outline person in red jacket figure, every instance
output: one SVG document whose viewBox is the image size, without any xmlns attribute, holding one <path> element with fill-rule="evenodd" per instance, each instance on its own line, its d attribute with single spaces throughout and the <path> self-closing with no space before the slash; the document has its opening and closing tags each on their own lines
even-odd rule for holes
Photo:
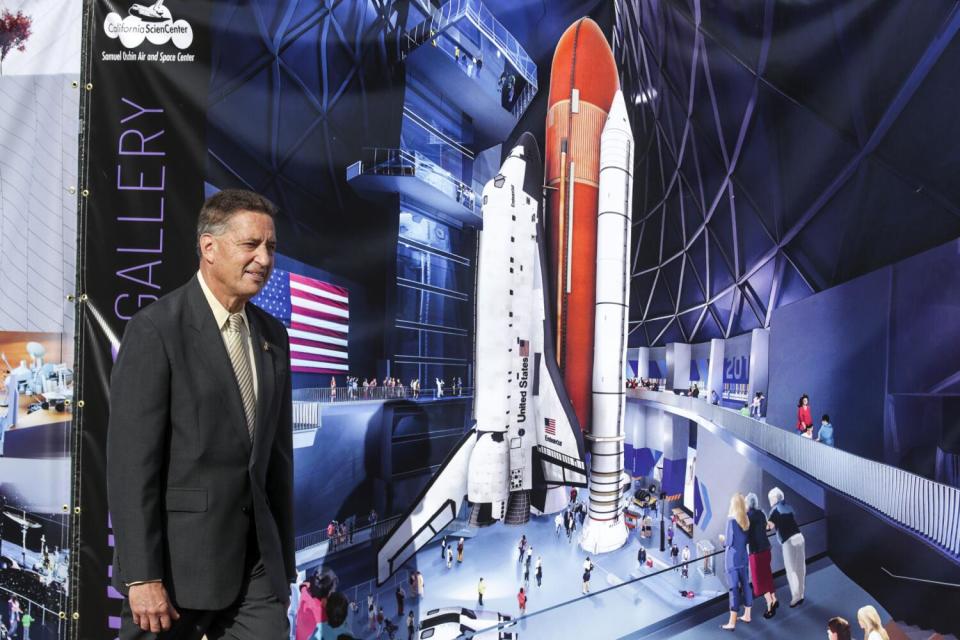
<svg viewBox="0 0 960 640">
<path fill-rule="evenodd" d="M 806 394 L 802 394 L 798 403 L 798 410 L 797 415 L 798 419 L 796 427 L 801 436 L 811 438 L 813 431 L 813 423 L 811 410 L 809 404 L 809 398 Z"/>
<path fill-rule="evenodd" d="M 523 588 L 521 587 L 517 596 L 519 607 L 519 614 L 524 615 L 526 610 L 527 596 Z"/>
<path fill-rule="evenodd" d="M 332 575 L 326 573 L 322 575 L 315 574 L 302 584 L 300 588 L 300 600 L 296 614 L 295 635 L 295 640 L 308 640 L 313 634 L 318 624 L 327 622 L 326 607 L 328 597 L 334 586 Z"/>
</svg>

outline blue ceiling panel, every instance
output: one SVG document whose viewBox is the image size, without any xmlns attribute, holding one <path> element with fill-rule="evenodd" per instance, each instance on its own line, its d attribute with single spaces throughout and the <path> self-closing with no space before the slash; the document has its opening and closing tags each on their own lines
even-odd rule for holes
<svg viewBox="0 0 960 640">
<path fill-rule="evenodd" d="M 722 247 L 717 238 L 712 232 L 708 232 L 709 268 L 709 290 L 711 298 L 716 297 L 735 282 L 732 253 Z"/>
<path fill-rule="evenodd" d="M 722 331 L 725 333 L 729 324 L 730 317 L 733 312 L 734 301 L 736 290 L 732 290 L 724 295 L 716 297 L 711 305 L 714 317 L 719 323 Z"/>
<path fill-rule="evenodd" d="M 687 253 L 687 258 L 685 262 L 680 297 L 680 310 L 690 309 L 702 303 L 705 293 L 702 281 L 695 272 Z"/>
<path fill-rule="evenodd" d="M 748 111 L 752 103 L 753 92 L 756 79 L 753 74 L 745 73 L 745 69 L 735 58 L 731 57 L 725 48 L 717 45 L 711 38 L 705 38 L 703 51 L 707 54 L 701 57 L 701 65 L 710 70 L 707 76 L 710 82 L 709 88 L 716 97 L 715 102 L 711 101 L 711 105 L 716 104 L 716 118 L 720 123 L 720 129 L 728 154 L 732 154 L 745 122 L 749 122 Z"/>
<path fill-rule="evenodd" d="M 689 338 L 685 336 L 681 329 L 677 318 L 670 319 L 671 320 L 662 334 L 660 342 L 664 343 L 664 344 L 672 342 L 689 342 Z"/>
<path fill-rule="evenodd" d="M 886 163 L 897 167 L 905 177 L 918 187 L 922 185 L 928 194 L 955 205 L 960 199 L 960 144 L 960 120 L 955 109 L 945 109 L 944 105 L 960 105 L 960 83 L 956 82 L 957 71 L 960 67 L 960 40 L 953 39 L 910 100 L 908 106 L 892 126 L 877 148 L 876 155 Z"/>
<path fill-rule="evenodd" d="M 713 305 L 710 305 L 704 318 L 700 328 L 695 337 L 696 342 L 703 342 L 711 339 L 724 337 L 724 328 L 720 326 L 717 321 L 714 312 Z"/>
<path fill-rule="evenodd" d="M 777 303 L 780 308 L 802 299 L 815 292 L 797 270 L 792 265 L 789 261 L 785 261 L 784 271 L 779 283 L 780 292 Z"/>
<path fill-rule="evenodd" d="M 717 205 L 707 226 L 711 237 L 722 250 L 729 261 L 729 267 L 731 274 L 735 273 L 735 249 L 734 220 L 730 205 L 729 191 L 725 190 L 721 195 Z"/>
<path fill-rule="evenodd" d="M 748 278 L 747 282 L 750 291 L 754 297 L 753 302 L 757 305 L 759 310 L 762 314 L 766 314 L 772 292 L 772 288 L 776 273 L 776 259 L 771 259 L 762 265 L 753 275 Z"/>
<path fill-rule="evenodd" d="M 776 244 L 769 229 L 765 225 L 764 220 L 760 217 L 748 196 L 744 193 L 739 193 L 735 190 L 736 197 L 734 203 L 736 211 L 737 233 L 737 241 L 740 248 L 740 259 L 745 266 L 751 267 L 764 259 L 771 251 L 776 249 Z"/>
<path fill-rule="evenodd" d="M 762 318 L 758 317 L 759 311 L 750 305 L 744 297 L 740 295 L 736 319 L 731 335 L 737 335 L 748 332 L 756 328 L 760 328 L 763 324 Z"/>
<path fill-rule="evenodd" d="M 683 331 L 686 341 L 690 341 L 695 334 L 695 329 L 700 317 L 702 310 L 696 310 L 678 316 L 678 320 Z"/>
</svg>

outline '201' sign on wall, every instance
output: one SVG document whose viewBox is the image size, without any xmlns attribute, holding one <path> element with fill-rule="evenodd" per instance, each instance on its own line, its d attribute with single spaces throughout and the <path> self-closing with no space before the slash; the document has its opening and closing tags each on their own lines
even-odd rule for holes
<svg viewBox="0 0 960 640">
<path fill-rule="evenodd" d="M 749 379 L 749 360 L 747 355 L 724 359 L 724 364 L 723 383 L 746 383 Z"/>
</svg>

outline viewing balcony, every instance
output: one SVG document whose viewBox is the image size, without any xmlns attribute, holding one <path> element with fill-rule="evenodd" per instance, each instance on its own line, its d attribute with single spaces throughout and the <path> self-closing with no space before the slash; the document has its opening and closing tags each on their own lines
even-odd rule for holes
<svg viewBox="0 0 960 640">
<path fill-rule="evenodd" d="M 363 191 L 402 194 L 417 201 L 425 207 L 450 217 L 459 223 L 470 226 L 479 226 L 482 220 L 478 204 L 478 197 L 470 187 L 456 178 L 448 171 L 418 152 L 404 149 L 364 148 L 362 159 L 347 167 L 347 180 L 356 190 Z"/>
<path fill-rule="evenodd" d="M 537 93 L 537 68 L 525 51 L 507 30 L 479 0 L 451 0 L 434 12 L 432 16 L 409 31 L 401 39 L 402 55 L 408 67 L 433 84 L 452 102 L 473 119 L 479 149 L 501 142 L 508 136 Z"/>
<path fill-rule="evenodd" d="M 960 490 L 885 464 L 857 456 L 848 452 L 801 437 L 791 428 L 783 428 L 740 415 L 735 411 L 710 404 L 703 398 L 692 398 L 671 393 L 628 389 L 628 400 L 688 418 L 718 435 L 726 435 L 800 472 L 812 481 L 849 497 L 911 532 L 954 560 L 960 558 Z"/>
</svg>

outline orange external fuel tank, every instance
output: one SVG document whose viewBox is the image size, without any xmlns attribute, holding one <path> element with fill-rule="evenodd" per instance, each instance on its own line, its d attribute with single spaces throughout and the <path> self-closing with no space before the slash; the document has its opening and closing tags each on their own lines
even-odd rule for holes
<svg viewBox="0 0 960 640">
<path fill-rule="evenodd" d="M 546 219 L 555 328 L 557 358 L 569 396 L 582 430 L 590 430 L 596 279 L 597 216 L 601 134 L 614 96 L 619 87 L 617 68 L 611 49 L 600 27 L 589 18 L 582 18 L 568 27 L 558 42 L 552 63 L 545 139 Z"/>
</svg>

